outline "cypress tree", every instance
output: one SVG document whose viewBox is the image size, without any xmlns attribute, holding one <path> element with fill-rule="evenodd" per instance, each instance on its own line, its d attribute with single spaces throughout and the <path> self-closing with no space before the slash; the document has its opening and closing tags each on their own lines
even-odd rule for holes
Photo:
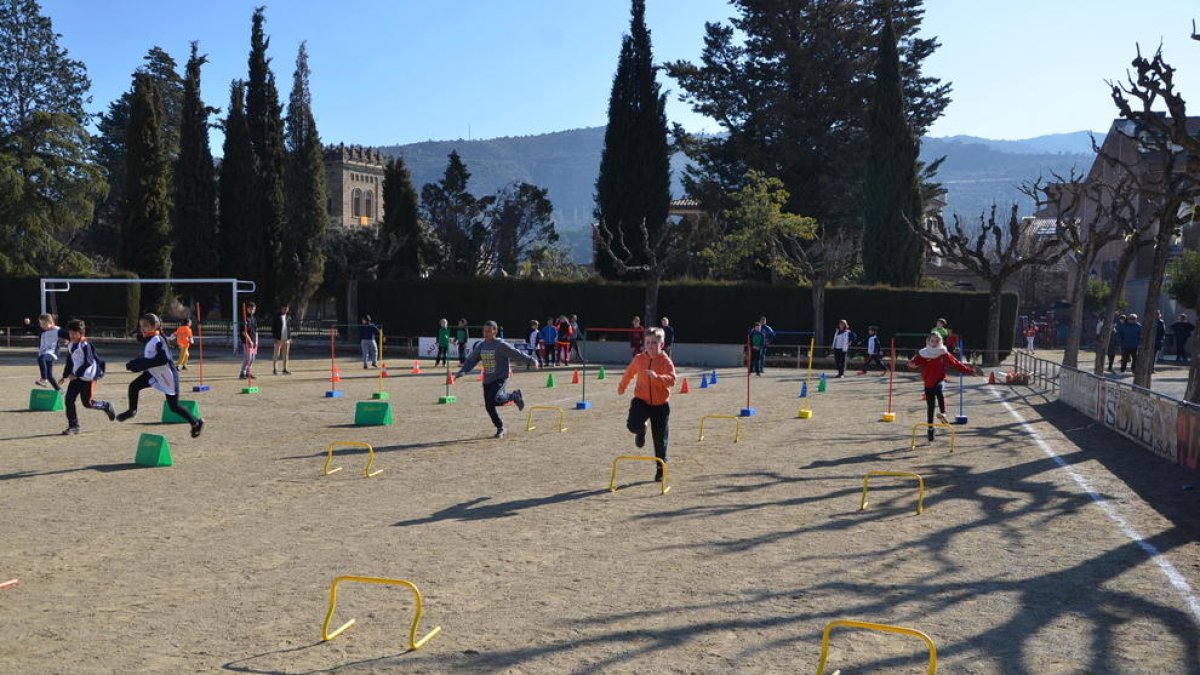
<svg viewBox="0 0 1200 675">
<path fill-rule="evenodd" d="M 868 112 L 868 160 L 865 168 L 863 265 L 867 282 L 903 287 L 916 286 L 920 281 L 924 259 L 924 245 L 909 224 L 920 225 L 922 212 L 918 165 L 919 142 L 910 125 L 905 110 L 905 100 L 895 33 L 890 18 L 881 29 L 875 73 L 874 92 Z"/>
<path fill-rule="evenodd" d="M 253 152 L 244 108 L 245 86 L 241 80 L 234 80 L 231 85 L 231 95 L 224 126 L 225 136 L 219 178 L 220 209 L 219 246 L 223 276 L 261 281 L 257 265 L 260 255 L 262 240 L 257 231 L 256 204 L 256 180 Z M 237 308 L 230 308 L 230 317 L 236 317 Z"/>
<path fill-rule="evenodd" d="M 257 218 L 254 236 L 260 237 L 259 254 L 255 268 L 259 280 L 258 293 L 259 304 L 268 307 L 276 307 L 278 287 L 284 275 L 278 262 L 281 254 L 281 239 L 285 221 L 285 151 L 283 133 L 282 111 L 274 76 L 270 69 L 270 59 L 265 55 L 270 42 L 263 33 L 264 7 L 255 10 L 252 20 L 251 50 L 249 58 L 249 75 L 246 85 L 246 119 L 255 159 L 257 204 L 253 210 Z"/>
<path fill-rule="evenodd" d="M 627 266 L 647 265 L 645 253 L 646 243 L 641 233 L 643 221 L 652 238 L 666 222 L 670 204 L 670 157 L 665 110 L 665 95 L 661 94 L 653 62 L 650 32 L 645 25 L 645 0 L 632 0 L 630 34 L 624 36 L 610 97 L 608 119 L 596 188 L 594 218 L 619 241 L 624 240 L 626 250 L 613 250 Z M 616 275 L 616 264 L 599 243 L 594 246 L 594 263 L 598 273 L 610 278 Z M 612 248 L 620 248 L 615 240 Z"/>
<path fill-rule="evenodd" d="M 219 273 L 215 174 L 208 136 L 208 117 L 210 110 L 202 101 L 200 93 L 201 66 L 207 62 L 207 55 L 199 55 L 197 43 L 193 41 L 184 82 L 184 96 L 180 112 L 179 155 L 174 175 L 175 194 L 174 205 L 174 238 L 173 265 L 176 275 L 183 277 L 212 277 Z"/>
<path fill-rule="evenodd" d="M 281 244 L 279 300 L 294 305 L 302 317 L 309 299 L 321 284 L 324 272 L 325 258 L 321 245 L 328 227 L 323 149 L 312 112 L 306 43 L 302 42 L 298 51 L 287 117 L 288 170 L 287 193 L 287 224 L 282 234 Z"/>
<path fill-rule="evenodd" d="M 169 277 L 171 272 L 170 186 L 160 124 L 161 112 L 156 85 L 147 74 L 135 74 L 126 144 L 127 148 L 125 208 L 120 235 L 120 260 L 123 267 L 144 277 Z M 164 290 L 163 301 L 169 291 Z"/>
<path fill-rule="evenodd" d="M 391 253 L 390 259 L 384 262 L 383 276 L 393 278 L 418 278 L 422 270 L 423 253 L 429 242 L 419 218 L 419 200 L 411 175 L 402 157 L 398 156 L 387 162 L 382 189 L 384 217 L 380 227 L 384 244 Z"/>
</svg>

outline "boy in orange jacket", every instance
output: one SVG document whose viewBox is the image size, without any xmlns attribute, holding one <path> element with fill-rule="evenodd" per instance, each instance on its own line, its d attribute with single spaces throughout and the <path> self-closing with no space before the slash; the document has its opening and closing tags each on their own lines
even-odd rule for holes
<svg viewBox="0 0 1200 675">
<path fill-rule="evenodd" d="M 669 435 L 670 393 L 676 381 L 675 367 L 670 357 L 663 352 L 664 334 L 662 328 L 648 328 L 644 335 L 644 352 L 635 355 L 626 370 L 618 387 L 618 394 L 624 394 L 631 381 L 636 378 L 634 397 L 631 401 L 626 426 L 635 436 L 635 445 L 639 448 L 644 447 L 647 421 L 650 425 L 656 457 L 666 463 Z M 662 482 L 662 465 L 657 465 L 654 481 Z"/>
</svg>

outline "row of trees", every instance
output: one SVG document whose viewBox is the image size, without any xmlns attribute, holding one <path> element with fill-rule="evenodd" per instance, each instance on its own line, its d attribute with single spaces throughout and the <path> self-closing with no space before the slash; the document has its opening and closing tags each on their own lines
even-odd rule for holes
<svg viewBox="0 0 1200 675">
<path fill-rule="evenodd" d="M 924 197 L 937 187 L 925 184 L 935 166 L 923 172 L 918 160 L 920 135 L 941 115 L 949 100 L 949 86 L 922 73 L 923 62 L 938 46 L 935 40 L 917 38 L 923 15 L 922 0 L 782 3 L 771 0 L 734 0 L 735 16 L 729 24 L 708 24 L 700 60 L 668 62 L 662 69 L 679 84 L 681 99 L 723 128 L 719 135 L 698 136 L 674 126 L 674 144 L 692 161 L 684 176 L 685 189 L 713 219 L 669 220 L 671 142 L 642 0 L 632 0 L 630 33 L 624 38 L 610 97 L 608 125 L 596 189 L 595 259 L 597 271 L 606 277 L 640 275 L 647 280 L 646 315 L 655 318 L 658 281 L 679 271 L 737 279 L 804 281 L 813 286 L 815 325 L 823 325 L 823 289 L 853 273 L 862 281 L 905 287 L 920 284 L 926 249 L 910 225 L 923 222 Z"/>
</svg>

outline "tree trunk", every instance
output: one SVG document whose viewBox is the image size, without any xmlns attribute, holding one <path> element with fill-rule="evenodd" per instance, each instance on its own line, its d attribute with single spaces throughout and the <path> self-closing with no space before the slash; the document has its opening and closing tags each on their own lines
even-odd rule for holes
<svg viewBox="0 0 1200 675">
<path fill-rule="evenodd" d="M 1134 242 L 1128 242 L 1118 261 L 1117 275 L 1111 288 L 1109 297 L 1105 307 L 1104 321 L 1099 338 L 1094 366 L 1094 374 L 1098 376 L 1104 376 L 1107 352 L 1112 339 L 1116 339 L 1113 333 L 1113 323 L 1117 310 L 1117 304 L 1123 295 L 1124 287 L 1130 270 L 1140 247 Z"/>
<path fill-rule="evenodd" d="M 826 289 L 824 281 L 814 281 L 811 286 L 811 291 L 813 310 L 813 332 L 817 346 L 823 345 L 825 320 L 824 314 L 825 294 Z"/>
<path fill-rule="evenodd" d="M 1172 224 L 1160 221 L 1155 243 L 1153 263 L 1148 281 L 1147 294 L 1142 321 L 1143 327 L 1134 370 L 1134 384 L 1146 388 L 1151 388 L 1152 372 L 1156 364 L 1156 352 L 1155 345 L 1160 299 L 1172 239 L 1174 235 L 1174 228 Z"/>
<path fill-rule="evenodd" d="M 999 353 L 1002 289 L 1002 284 L 998 281 L 992 281 L 989 285 L 989 307 L 986 346 L 983 362 L 985 366 L 992 367 L 999 365 Z"/>
<path fill-rule="evenodd" d="M 1197 345 L 1200 345 L 1200 331 L 1193 331 L 1186 344 L 1189 354 L 1189 368 L 1187 388 L 1185 394 L 1185 400 L 1195 404 L 1200 404 L 1200 354 L 1197 349 Z"/>
<path fill-rule="evenodd" d="M 1083 326 L 1084 302 L 1088 280 L 1087 273 L 1089 265 L 1080 264 L 1077 268 L 1077 276 L 1072 293 L 1071 304 L 1071 317 L 1068 337 L 1062 364 L 1071 367 L 1078 367 L 1078 356 L 1082 340 Z"/>
<path fill-rule="evenodd" d="M 659 290 L 661 282 L 661 275 L 656 272 L 651 272 L 646 279 L 645 294 L 645 302 L 644 315 L 642 325 L 648 328 L 657 326 L 657 318 Z"/>
</svg>

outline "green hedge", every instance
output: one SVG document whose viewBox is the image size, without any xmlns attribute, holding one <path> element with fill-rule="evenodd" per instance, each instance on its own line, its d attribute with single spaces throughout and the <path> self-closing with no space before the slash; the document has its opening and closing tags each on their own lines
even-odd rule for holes
<svg viewBox="0 0 1200 675">
<path fill-rule="evenodd" d="M 644 313 L 644 288 L 634 283 L 558 282 L 516 279 L 431 279 L 410 281 L 361 281 L 358 285 L 358 310 L 385 324 L 392 335 L 434 335 L 438 319 L 447 318 L 452 324 L 465 317 L 472 326 L 491 319 L 504 325 L 508 339 L 524 338 L 530 318 L 542 321 L 549 315 L 577 313 L 582 327 L 628 327 L 632 316 Z M 764 313 L 775 330 L 812 331 L 811 291 L 806 287 L 757 284 L 675 282 L 660 287 L 659 314 L 670 318 L 679 342 L 740 343 L 749 325 Z M 937 290 L 901 290 L 878 287 L 835 287 L 826 291 L 826 339 L 838 319 L 846 319 L 858 334 L 865 336 L 867 324 L 879 325 L 882 334 L 926 333 L 941 316 L 975 349 L 982 349 L 986 332 L 988 302 L 986 293 Z M 1016 325 L 1018 297 L 1012 292 L 1002 296 L 1001 348 L 1011 347 Z"/>
</svg>

